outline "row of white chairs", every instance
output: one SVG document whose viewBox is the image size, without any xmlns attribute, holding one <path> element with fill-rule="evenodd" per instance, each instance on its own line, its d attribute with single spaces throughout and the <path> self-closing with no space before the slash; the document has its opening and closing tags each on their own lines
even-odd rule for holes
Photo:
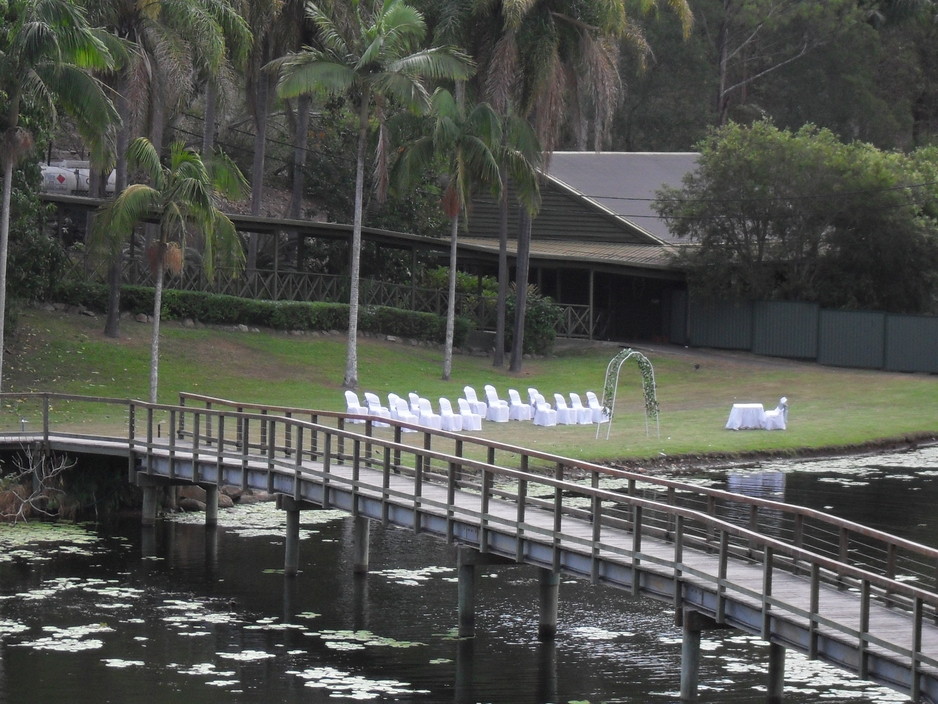
<svg viewBox="0 0 938 704">
<path fill-rule="evenodd" d="M 439 412 L 435 411 L 429 399 L 420 396 L 411 391 L 406 399 L 396 393 L 389 393 L 387 405 L 382 404 L 380 398 L 374 392 L 363 392 L 364 405 L 359 400 L 354 391 L 346 391 L 346 412 L 352 414 L 367 415 L 377 418 L 386 418 L 434 429 L 458 432 L 481 430 L 483 416 L 472 411 L 466 399 L 459 398 L 455 409 L 448 398 L 443 397 L 439 398 Z M 373 422 L 376 427 L 387 427 L 388 424 L 379 420 Z M 415 432 L 414 428 L 404 428 L 405 432 Z"/>
<path fill-rule="evenodd" d="M 562 394 L 555 393 L 553 406 L 534 388 L 528 388 L 528 402 L 523 401 L 517 389 L 508 389 L 508 400 L 501 399 L 492 385 L 484 385 L 485 400 L 480 400 L 472 386 L 464 386 L 464 396 L 458 399 L 456 409 L 446 397 L 439 398 L 439 412 L 435 411 L 430 401 L 411 391 L 406 399 L 396 393 L 389 393 L 386 406 L 374 392 L 364 392 L 364 404 L 353 391 L 345 391 L 347 413 L 397 420 L 430 428 L 451 431 L 468 431 L 481 430 L 483 419 L 493 422 L 524 421 L 530 420 L 536 425 L 548 426 L 568 424 L 588 424 L 604 422 L 608 419 L 599 400 L 591 390 L 586 392 L 587 404 L 582 403 L 579 394 L 571 392 L 569 396 L 570 404 Z M 374 421 L 375 426 L 388 426 L 380 421 Z"/>
</svg>

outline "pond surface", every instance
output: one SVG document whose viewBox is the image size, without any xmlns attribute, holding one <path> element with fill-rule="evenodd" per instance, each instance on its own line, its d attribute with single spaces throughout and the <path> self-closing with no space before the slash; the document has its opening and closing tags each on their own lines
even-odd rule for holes
<svg viewBox="0 0 938 704">
<path fill-rule="evenodd" d="M 370 573 L 364 578 L 352 575 L 351 520 L 338 512 L 304 512 L 299 577 L 283 578 L 283 515 L 269 503 L 220 512 L 220 528 L 206 531 L 200 517 L 166 521 L 147 534 L 134 521 L 106 533 L 89 526 L 0 526 L 0 704 L 67 701 L 78 704 L 373 701 L 377 702 L 534 704 L 580 702 L 677 703 L 681 634 L 667 605 L 573 579 L 562 581 L 557 642 L 547 645 L 537 642 L 537 572 L 523 565 L 482 569 L 477 590 L 477 638 L 455 639 L 457 585 L 452 548 L 433 538 L 372 524 Z M 927 450 L 857 459 L 775 463 L 703 473 L 692 481 L 809 505 L 937 546 L 938 451 Z M 729 631 L 704 634 L 700 701 L 756 704 L 763 701 L 767 646 L 755 638 Z M 786 703 L 841 702 L 865 704 L 907 701 L 904 697 L 791 653 L 787 654 Z"/>
</svg>

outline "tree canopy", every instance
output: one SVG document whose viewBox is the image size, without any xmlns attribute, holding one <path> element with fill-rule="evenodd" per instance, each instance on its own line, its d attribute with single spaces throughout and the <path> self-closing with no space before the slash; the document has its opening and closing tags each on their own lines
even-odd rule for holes
<svg viewBox="0 0 938 704">
<path fill-rule="evenodd" d="M 894 312 L 927 312 L 934 308 L 938 266 L 938 185 L 934 147 L 907 154 L 883 151 L 863 142 L 842 143 L 832 132 L 809 125 L 792 132 L 761 121 L 749 127 L 734 124 L 712 131 L 703 142 L 697 170 L 685 178 L 682 189 L 668 188 L 659 191 L 656 208 L 674 233 L 696 244 L 682 254 L 691 285 L 698 291 L 712 296 L 811 301 L 836 308 L 888 310 Z"/>
</svg>

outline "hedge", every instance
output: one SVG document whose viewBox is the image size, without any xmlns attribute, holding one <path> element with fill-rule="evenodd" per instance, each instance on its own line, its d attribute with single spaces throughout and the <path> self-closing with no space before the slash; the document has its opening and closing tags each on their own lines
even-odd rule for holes
<svg viewBox="0 0 938 704">
<path fill-rule="evenodd" d="M 348 329 L 348 305 L 339 303 L 255 300 L 238 297 L 203 292 L 163 289 L 162 316 L 166 319 L 190 319 L 207 324 L 249 325 L 284 330 L 326 331 Z M 445 341 L 445 318 L 434 314 L 379 306 L 361 306 L 359 317 L 359 331 L 392 335 L 440 344 Z M 54 299 L 103 313 L 106 309 L 107 287 L 103 284 L 85 281 L 69 281 L 59 284 L 54 293 Z M 139 286 L 122 286 L 121 291 L 121 308 L 135 314 L 152 312 L 153 288 Z M 454 333 L 454 346 L 462 346 L 471 328 L 471 321 L 457 316 Z"/>
</svg>

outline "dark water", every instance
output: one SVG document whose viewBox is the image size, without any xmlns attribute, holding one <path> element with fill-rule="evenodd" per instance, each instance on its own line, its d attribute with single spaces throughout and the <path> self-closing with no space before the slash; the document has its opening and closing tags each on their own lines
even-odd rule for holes
<svg viewBox="0 0 938 704">
<path fill-rule="evenodd" d="M 562 582 L 558 639 L 551 645 L 537 642 L 537 575 L 533 568 L 519 566 L 484 569 L 477 590 L 477 638 L 456 640 L 456 585 L 452 549 L 434 539 L 374 524 L 371 539 L 371 571 L 364 579 L 351 574 L 350 519 L 325 512 L 305 513 L 300 576 L 284 579 L 281 516 L 271 505 L 221 512 L 224 525 L 211 532 L 198 523 L 166 522 L 147 535 L 134 523 L 108 535 L 87 527 L 74 530 L 0 527 L 0 703 L 54 702 L 94 703 L 347 702 L 353 701 L 443 703 L 677 702 L 680 636 L 667 605 L 572 579 Z M 766 465 L 703 475 L 695 481 L 799 502 L 882 527 L 930 544 L 938 544 L 935 477 L 938 455 L 928 451 L 856 460 Z M 701 682 L 702 702 L 754 703 L 764 701 L 766 646 L 756 639 L 729 631 L 705 634 Z M 847 702 L 859 704 L 907 701 L 900 696 L 789 653 L 787 669 L 786 703 Z"/>
</svg>

